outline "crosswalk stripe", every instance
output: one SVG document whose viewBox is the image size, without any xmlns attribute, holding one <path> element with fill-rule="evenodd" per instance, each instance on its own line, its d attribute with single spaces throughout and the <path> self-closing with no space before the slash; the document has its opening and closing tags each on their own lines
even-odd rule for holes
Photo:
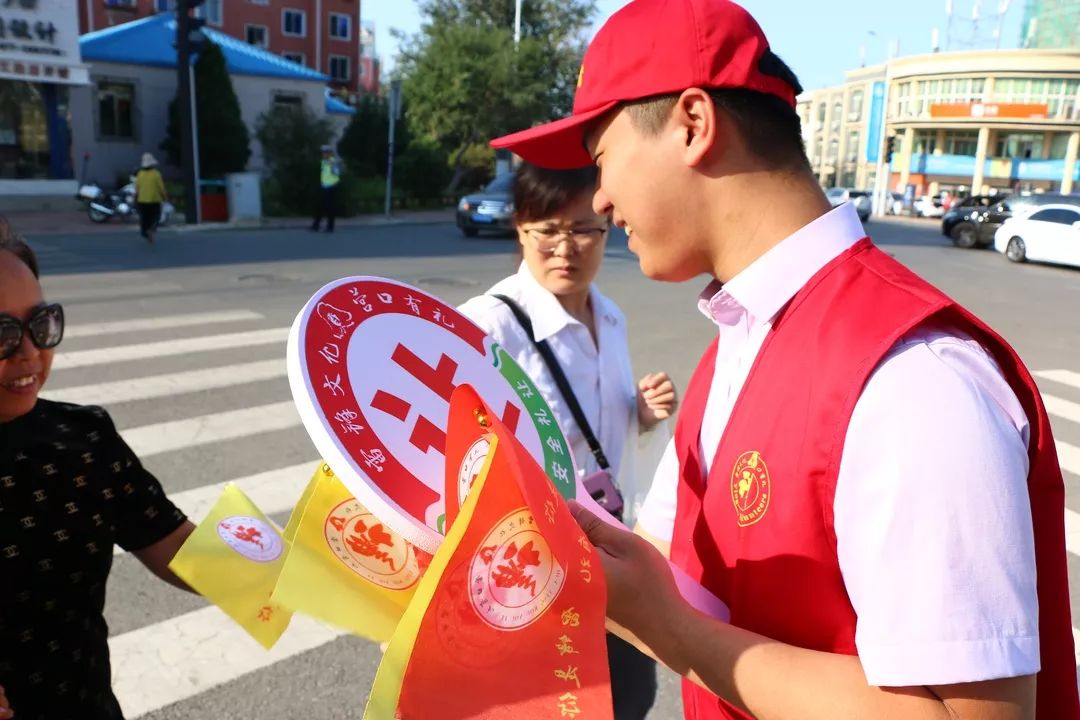
<svg viewBox="0 0 1080 720">
<path fill-rule="evenodd" d="M 1058 440 L 1056 442 L 1057 451 L 1060 467 L 1064 471 L 1080 477 L 1080 448 L 1064 441 Z"/>
<path fill-rule="evenodd" d="M 1049 415 L 1059 417 L 1076 423 L 1080 423 L 1080 404 L 1051 395 L 1042 392 L 1044 404 Z"/>
<path fill-rule="evenodd" d="M 289 328 L 275 328 L 235 333 L 229 333 L 148 343 L 116 346 L 104 348 L 60 353 L 54 358 L 53 369 L 64 369 L 144 359 L 165 357 L 187 353 L 222 350 L 284 342 L 288 336 Z"/>
<path fill-rule="evenodd" d="M 1065 513 L 1066 548 L 1069 553 L 1080 556 L 1080 513 L 1066 508 Z"/>
<path fill-rule="evenodd" d="M 265 650 L 216 607 L 207 607 L 113 637 L 109 641 L 113 676 L 113 689 L 127 717 L 134 718 L 207 691 L 213 688 L 325 644 L 342 635 L 340 631 L 299 615 L 294 616 L 289 628 L 272 650 Z"/>
<path fill-rule="evenodd" d="M 313 459 L 306 462 L 223 482 L 203 486 L 184 491 L 169 494 L 169 499 L 197 524 L 204 518 L 219 498 L 227 482 L 234 482 L 265 515 L 272 515 L 293 509 L 314 470 L 317 461 Z M 118 546 L 114 546 L 114 555 L 121 555 L 124 551 Z"/>
<path fill-rule="evenodd" d="M 173 283 L 155 283 L 144 285 L 132 285 L 110 284 L 101 287 L 83 288 L 74 288 L 67 284 L 60 278 L 54 276 L 45 280 L 45 294 L 48 301 L 52 302 L 85 303 L 110 300 L 125 297 L 138 297 L 160 295 L 184 290 L 183 286 Z"/>
<path fill-rule="evenodd" d="M 136 332 L 243 321 L 258 320 L 264 318 L 261 314 L 248 310 L 230 310 L 179 315 L 151 318 L 140 318 L 127 320 L 95 323 L 80 323 L 65 329 L 65 338 L 86 337 L 100 335 Z"/>
<path fill-rule="evenodd" d="M 301 421 L 292 401 L 284 401 L 265 405 L 142 426 L 122 431 L 122 435 L 137 456 L 144 458 L 166 452 L 194 447 L 210 443 L 250 436 L 297 426 Z"/>
<path fill-rule="evenodd" d="M 1080 373 L 1068 370 L 1060 369 L 1037 371 L 1032 373 L 1034 376 L 1078 388 L 1080 388 Z"/>
<path fill-rule="evenodd" d="M 281 358 L 133 379 L 65 388 L 43 394 L 48 399 L 78 404 L 113 404 L 166 397 L 201 391 L 224 388 L 286 376 L 286 362 Z"/>
</svg>

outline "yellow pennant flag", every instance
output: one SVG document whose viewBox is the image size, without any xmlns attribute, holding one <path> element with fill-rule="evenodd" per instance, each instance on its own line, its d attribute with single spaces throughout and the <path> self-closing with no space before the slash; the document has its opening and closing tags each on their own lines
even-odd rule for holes
<svg viewBox="0 0 1080 720">
<path fill-rule="evenodd" d="M 226 613 L 263 646 L 268 649 L 274 645 L 288 626 L 292 613 L 285 607 L 271 600 L 271 594 L 285 560 L 286 543 L 271 523 L 246 495 L 233 484 L 228 483 L 218 501 L 177 553 L 169 565 L 176 575 Z"/>
<path fill-rule="evenodd" d="M 321 464 L 303 496 L 289 523 L 290 528 L 298 514 L 303 514 L 293 531 L 291 545 L 272 597 L 278 603 L 366 638 L 380 642 L 390 639 L 431 557 L 392 531 L 356 500 L 326 464 Z"/>
</svg>

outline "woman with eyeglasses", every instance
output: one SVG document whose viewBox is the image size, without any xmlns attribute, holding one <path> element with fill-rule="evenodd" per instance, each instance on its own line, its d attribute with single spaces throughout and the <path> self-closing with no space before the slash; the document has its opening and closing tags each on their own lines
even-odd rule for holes
<svg viewBox="0 0 1080 720">
<path fill-rule="evenodd" d="M 190 589 L 168 569 L 168 563 L 195 527 L 167 498 L 159 482 L 140 463 L 103 409 L 51 401 L 38 397 L 50 374 L 55 349 L 64 336 L 63 307 L 44 301 L 35 254 L 0 218 L 0 720 L 17 717 L 29 720 L 108 719 L 123 718 L 111 686 L 107 625 L 103 616 L 106 582 L 113 560 L 114 544 L 132 553 L 158 577 L 182 589 Z"/>
<path fill-rule="evenodd" d="M 613 514 L 629 522 L 648 485 L 652 468 L 634 467 L 630 458 L 639 441 L 639 433 L 648 432 L 673 414 L 677 403 L 674 385 L 665 373 L 648 374 L 635 383 L 631 368 L 625 318 L 616 304 L 601 293 L 594 283 L 603 259 L 611 218 L 593 213 L 592 198 L 596 180 L 596 167 L 567 171 L 548 170 L 524 163 L 515 175 L 512 191 L 516 230 L 522 261 L 517 272 L 461 306 L 460 310 L 490 335 L 529 374 L 552 409 L 568 441 L 587 490 Z M 656 696 L 655 662 L 609 633 L 608 648 L 616 720 L 644 719 Z M 626 493 L 630 473 L 646 471 L 647 479 L 639 494 Z"/>
</svg>

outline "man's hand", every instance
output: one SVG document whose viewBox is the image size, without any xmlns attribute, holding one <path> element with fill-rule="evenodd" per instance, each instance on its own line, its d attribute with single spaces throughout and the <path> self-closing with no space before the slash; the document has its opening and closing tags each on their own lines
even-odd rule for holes
<svg viewBox="0 0 1080 720">
<path fill-rule="evenodd" d="M 651 648 L 660 649 L 672 636 L 665 629 L 665 623 L 679 615 L 679 611 L 689 609 L 679 592 L 666 559 L 648 541 L 629 531 L 620 529 L 601 520 L 577 503 L 570 501 L 570 508 L 575 518 L 597 550 L 605 573 L 607 589 L 607 614 L 610 619 L 634 635 Z"/>
<path fill-rule="evenodd" d="M 672 416 L 677 408 L 678 402 L 675 385 L 665 372 L 647 374 L 642 377 L 638 384 L 638 416 L 640 425 L 645 429 L 651 428 L 659 422 Z"/>
</svg>

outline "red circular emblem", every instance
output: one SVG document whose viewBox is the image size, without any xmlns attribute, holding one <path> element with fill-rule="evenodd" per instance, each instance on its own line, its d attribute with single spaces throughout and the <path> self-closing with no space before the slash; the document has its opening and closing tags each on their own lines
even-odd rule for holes
<svg viewBox="0 0 1080 720">
<path fill-rule="evenodd" d="M 416 288 L 382 278 L 350 277 L 330 283 L 315 294 L 298 316 L 289 335 L 287 358 L 289 379 L 294 401 L 313 443 L 357 500 L 401 536 L 423 550 L 434 554 L 440 543 L 444 501 L 445 436 L 451 393 L 458 384 L 467 383 L 474 387 L 567 497 L 574 497 L 574 468 L 568 445 L 538 391 L 505 352 L 456 309 Z"/>
</svg>

